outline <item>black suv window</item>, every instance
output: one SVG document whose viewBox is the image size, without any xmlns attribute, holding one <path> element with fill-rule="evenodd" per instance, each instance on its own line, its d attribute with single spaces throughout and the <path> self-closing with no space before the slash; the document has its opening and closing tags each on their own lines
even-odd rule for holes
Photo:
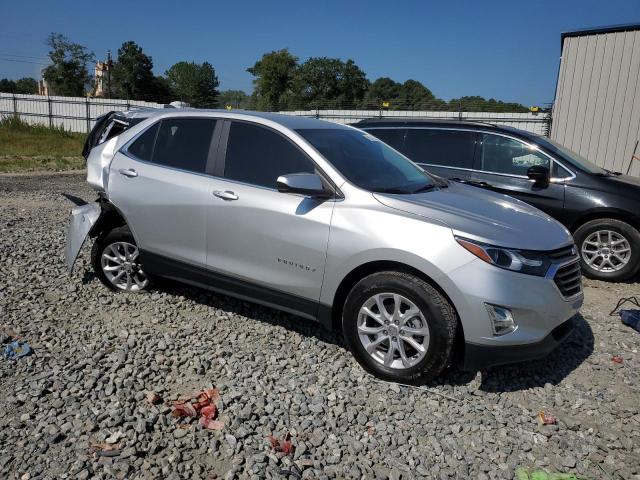
<svg viewBox="0 0 640 480">
<path fill-rule="evenodd" d="M 528 168 L 535 165 L 550 167 L 550 161 L 548 157 L 537 150 L 518 140 L 498 135 L 488 134 L 483 134 L 483 144 L 480 169 L 486 172 L 490 172 L 526 176 Z"/>
<path fill-rule="evenodd" d="M 449 167 L 465 168 L 469 169 L 473 168 L 474 157 L 477 133 L 464 131 L 429 129 L 408 129 L 406 135 L 402 152 L 415 162 L 419 163 Z"/>
<path fill-rule="evenodd" d="M 315 167 L 312 161 L 297 147 L 284 137 L 264 127 L 240 122 L 233 122 L 230 127 L 225 164 L 225 177 L 231 179 L 255 185 L 273 188 L 277 187 L 276 181 L 279 176 L 294 173 L 314 173 Z"/>
<path fill-rule="evenodd" d="M 161 121 L 154 148 L 152 162 L 157 164 L 204 174 L 211 144 L 211 140 L 216 123 L 216 119 L 186 118 L 169 118 Z"/>
<path fill-rule="evenodd" d="M 399 128 L 391 129 L 365 129 L 365 131 L 378 138 L 384 142 L 388 145 L 401 152 L 403 151 L 403 148 L 405 139 L 406 129 Z"/>
<path fill-rule="evenodd" d="M 156 123 L 149 128 L 138 137 L 127 149 L 128 153 L 141 160 L 147 161 L 151 161 L 155 139 L 159 127 L 159 123 Z"/>
</svg>

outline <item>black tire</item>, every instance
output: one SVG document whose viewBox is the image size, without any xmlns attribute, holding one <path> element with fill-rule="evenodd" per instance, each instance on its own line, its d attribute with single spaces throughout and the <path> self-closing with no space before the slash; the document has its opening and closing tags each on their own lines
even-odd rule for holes
<svg viewBox="0 0 640 480">
<path fill-rule="evenodd" d="M 101 259 L 103 252 L 107 247 L 116 242 L 125 242 L 135 246 L 136 242 L 129 228 L 126 225 L 115 228 L 100 235 L 94 242 L 91 254 L 91 261 L 94 271 L 99 279 L 106 287 L 115 292 L 140 293 L 147 291 L 150 288 L 151 280 L 146 274 L 148 281 L 145 287 L 138 290 L 124 290 L 116 287 L 107 277 L 102 266 Z"/>
<path fill-rule="evenodd" d="M 365 370 L 379 378 L 390 381 L 409 384 L 418 384 L 427 382 L 437 377 L 451 362 L 454 350 L 454 344 L 457 325 L 457 316 L 454 309 L 445 297 L 429 283 L 416 276 L 401 272 L 387 271 L 369 275 L 357 283 L 348 295 L 343 309 L 342 324 L 344 336 L 353 355 Z M 369 298 L 378 293 L 397 293 L 405 297 L 418 307 L 425 317 L 429 330 L 430 337 L 426 354 L 417 364 L 406 368 L 390 368 L 375 360 L 366 350 L 359 338 L 357 322 L 360 309 Z"/>
<path fill-rule="evenodd" d="M 607 281 L 615 282 L 627 280 L 634 276 L 640 268 L 640 233 L 632 226 L 625 222 L 619 220 L 607 218 L 603 218 L 590 221 L 584 224 L 577 229 L 574 234 L 574 239 L 580 255 L 583 274 L 589 278 Z M 630 258 L 627 264 L 619 270 L 607 272 L 598 270 L 592 267 L 585 261 L 585 257 L 583 253 L 583 244 L 593 233 L 604 230 L 613 231 L 624 237 L 629 243 L 631 250 Z"/>
</svg>

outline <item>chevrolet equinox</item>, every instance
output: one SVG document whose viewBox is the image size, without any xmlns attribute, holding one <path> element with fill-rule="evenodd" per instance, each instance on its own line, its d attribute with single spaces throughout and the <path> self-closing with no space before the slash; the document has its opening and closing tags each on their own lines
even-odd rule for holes
<svg viewBox="0 0 640 480">
<path fill-rule="evenodd" d="M 99 193 L 99 200 L 72 209 L 66 249 L 66 264 L 70 272 L 86 236 L 93 238 L 92 265 L 101 281 L 113 291 L 140 292 L 148 289 L 155 277 L 169 278 L 280 309 L 342 331 L 352 354 L 366 370 L 382 378 L 406 383 L 431 380 L 455 359 L 467 370 L 546 356 L 572 331 L 572 318 L 583 301 L 579 259 L 570 232 L 551 217 L 517 199 L 432 176 L 374 136 L 354 128 L 312 119 L 274 114 L 183 109 L 147 110 L 109 114 L 98 121 L 86 144 L 88 181 Z"/>
</svg>

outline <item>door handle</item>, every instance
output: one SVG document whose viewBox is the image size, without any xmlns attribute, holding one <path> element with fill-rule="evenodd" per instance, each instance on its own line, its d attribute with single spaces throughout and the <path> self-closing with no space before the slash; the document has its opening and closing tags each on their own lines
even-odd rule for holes
<svg viewBox="0 0 640 480">
<path fill-rule="evenodd" d="M 136 177 L 138 176 L 137 172 L 133 169 L 120 169 L 119 172 L 120 174 L 130 178 Z"/>
<path fill-rule="evenodd" d="M 238 200 L 239 198 L 240 197 L 233 192 L 231 191 L 226 190 L 228 191 L 215 191 L 214 190 L 213 195 L 224 200 Z"/>
</svg>

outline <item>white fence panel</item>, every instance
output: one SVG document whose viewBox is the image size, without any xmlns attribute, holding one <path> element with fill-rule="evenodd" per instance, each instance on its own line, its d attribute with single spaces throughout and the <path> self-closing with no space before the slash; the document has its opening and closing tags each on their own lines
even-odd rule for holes
<svg viewBox="0 0 640 480">
<path fill-rule="evenodd" d="M 53 127 L 63 128 L 68 131 L 87 133 L 92 128 L 96 118 L 115 110 L 119 111 L 137 107 L 165 108 L 165 105 L 152 102 L 129 100 L 74 97 L 49 96 L 0 93 L 0 116 L 16 115 L 25 122 L 32 125 L 38 124 Z"/>
</svg>

